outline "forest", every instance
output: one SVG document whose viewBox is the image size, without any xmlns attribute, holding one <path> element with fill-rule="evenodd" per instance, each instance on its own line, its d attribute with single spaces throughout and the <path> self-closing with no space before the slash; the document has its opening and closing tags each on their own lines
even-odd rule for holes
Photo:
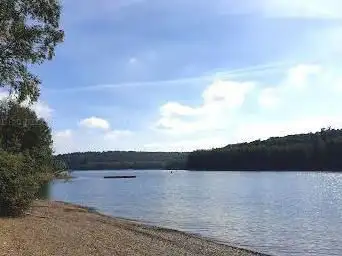
<svg viewBox="0 0 342 256">
<path fill-rule="evenodd" d="M 266 140 L 259 140 L 248 143 L 233 144 L 225 147 L 211 150 L 200 150 L 190 153 L 187 160 L 186 169 L 193 170 L 209 170 L 236 171 L 240 170 L 263 171 L 338 171 L 342 170 L 342 130 L 328 128 L 315 133 L 292 135 L 281 137 L 273 137 Z"/>
<path fill-rule="evenodd" d="M 107 170 L 130 169 L 184 169 L 186 164 L 187 157 L 187 153 L 169 152 L 142 152 L 126 151 L 128 152 L 120 151 L 109 151 L 107 152 L 94 152 L 74 153 L 59 155 L 56 156 L 57 160 L 62 161 L 66 164 L 68 169 L 75 170 Z"/>
<path fill-rule="evenodd" d="M 222 148 L 218 148 L 210 150 L 200 150 L 189 153 L 173 152 L 138 152 L 130 151 L 126 152 L 120 151 L 73 153 L 55 156 L 60 161 L 64 161 L 69 169 L 76 170 L 133 169 L 172 169 L 203 170 L 237 171 L 241 170 L 250 171 L 337 171 L 342 170 L 342 130 L 327 128 L 315 133 L 291 135 L 283 137 L 273 137 L 266 140 L 259 140 L 247 143 L 232 144 Z"/>
</svg>

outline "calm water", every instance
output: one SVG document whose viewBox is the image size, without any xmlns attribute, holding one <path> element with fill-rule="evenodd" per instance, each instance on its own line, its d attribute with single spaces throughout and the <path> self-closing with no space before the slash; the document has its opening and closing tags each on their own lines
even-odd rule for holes
<svg viewBox="0 0 342 256">
<path fill-rule="evenodd" d="M 315 173 L 225 172 L 197 172 L 177 171 L 172 174 L 168 171 L 134 171 L 98 172 L 91 171 L 87 172 L 74 172 L 75 179 L 71 183 L 57 182 L 53 183 L 49 190 L 51 199 L 60 200 L 96 207 L 101 212 L 115 216 L 136 219 L 147 223 L 194 233 L 217 239 L 222 242 L 252 249 L 274 255 L 342 255 L 342 175 L 330 173 Z M 109 173 L 114 174 L 136 173 L 137 179 L 130 179 L 106 180 L 101 177 Z"/>
</svg>

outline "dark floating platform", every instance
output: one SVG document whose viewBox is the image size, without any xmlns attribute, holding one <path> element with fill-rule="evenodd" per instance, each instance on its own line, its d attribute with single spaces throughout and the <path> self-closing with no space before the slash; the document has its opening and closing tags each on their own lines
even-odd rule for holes
<svg viewBox="0 0 342 256">
<path fill-rule="evenodd" d="M 136 178 L 136 176 L 132 176 L 128 175 L 129 176 L 105 176 L 104 179 L 123 179 Z"/>
</svg>

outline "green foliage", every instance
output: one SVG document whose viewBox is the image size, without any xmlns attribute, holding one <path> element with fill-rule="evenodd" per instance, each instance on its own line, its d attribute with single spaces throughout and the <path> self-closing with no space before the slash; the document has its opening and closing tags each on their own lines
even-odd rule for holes
<svg viewBox="0 0 342 256">
<path fill-rule="evenodd" d="M 34 161 L 29 156 L 25 156 L 21 154 L 13 154 L 0 150 L 0 216 L 19 216 L 29 207 L 37 192 L 39 183 L 37 178 L 37 174 L 34 169 Z"/>
<path fill-rule="evenodd" d="M 187 153 L 169 152 L 137 152 L 131 151 L 127 152 L 121 151 L 109 151 L 107 152 L 93 152 L 75 153 L 60 155 L 56 156 L 56 159 L 65 162 L 68 168 L 74 170 L 103 170 L 132 169 L 184 169 L 187 157 Z"/>
<path fill-rule="evenodd" d="M 61 160 L 55 159 L 54 158 L 53 164 L 54 162 L 54 166 L 55 174 L 58 175 L 64 173 L 67 171 L 67 166 L 65 162 Z"/>
<path fill-rule="evenodd" d="M 36 195 L 38 186 L 48 181 L 53 177 L 56 166 L 53 158 L 51 130 L 43 119 L 39 119 L 33 111 L 14 102 L 3 102 L 0 105 L 0 190 L 0 214 L 15 216 L 22 214 L 27 208 Z"/>
<path fill-rule="evenodd" d="M 0 0 L 0 87 L 7 87 L 12 91 L 17 92 L 19 103 L 28 98 L 33 101 L 37 100 L 39 96 L 39 87 L 40 81 L 38 77 L 29 71 L 29 67 L 33 64 L 40 64 L 45 60 L 49 60 L 54 56 L 55 48 L 58 43 L 62 42 L 64 35 L 63 31 L 59 27 L 59 22 L 61 11 L 61 7 L 58 0 Z"/>
<path fill-rule="evenodd" d="M 30 72 L 29 67 L 51 59 L 54 55 L 56 46 L 63 40 L 64 32 L 60 30 L 59 23 L 61 12 L 61 7 L 58 0 L 0 0 L 0 87 L 4 87 L 17 96 L 16 102 L 1 102 L 0 108 L 0 215 L 8 215 L 17 216 L 24 212 L 35 197 L 38 186 L 51 178 L 59 165 L 55 163 L 53 157 L 51 131 L 44 119 L 39 119 L 33 111 L 20 105 L 24 101 L 32 102 L 38 100 L 40 81 L 38 77 Z"/>
<path fill-rule="evenodd" d="M 289 171 L 293 170 L 298 171 L 342 171 L 342 130 L 338 130 L 330 129 L 322 129 L 320 132 L 314 133 L 293 135 L 282 137 L 271 138 L 263 141 L 258 140 L 250 143 L 244 143 L 229 145 L 223 148 L 207 150 L 196 151 L 188 155 L 187 169 L 196 170 L 252 170 Z"/>
<path fill-rule="evenodd" d="M 0 147 L 5 151 L 16 154 L 21 153 L 30 155 L 35 161 L 37 172 L 44 172 L 48 173 L 53 171 L 52 166 L 53 166 L 52 147 L 52 140 L 51 131 L 46 122 L 46 121 L 37 117 L 36 113 L 28 108 L 23 107 L 19 104 L 14 102 L 5 102 L 0 105 L 0 118 L 1 122 L 0 129 Z"/>
</svg>

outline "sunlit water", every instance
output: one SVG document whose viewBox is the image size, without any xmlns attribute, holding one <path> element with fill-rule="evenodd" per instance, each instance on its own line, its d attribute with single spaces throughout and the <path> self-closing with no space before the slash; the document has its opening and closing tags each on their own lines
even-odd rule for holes
<svg viewBox="0 0 342 256">
<path fill-rule="evenodd" d="M 90 171 L 86 172 L 74 172 L 75 179 L 71 183 L 54 182 L 50 188 L 50 197 L 55 200 L 61 200 L 94 207 L 104 213 L 114 216 L 136 219 L 146 223 L 203 235 L 230 244 L 252 249 L 274 255 L 284 256 L 295 255 L 342 255 L 342 174 L 327 173 L 261 172 L 197 172 L 177 171 L 172 174 L 168 171 L 121 171 L 109 172 Z M 102 179 L 110 173 L 114 175 L 135 173 L 137 179 Z"/>
</svg>

